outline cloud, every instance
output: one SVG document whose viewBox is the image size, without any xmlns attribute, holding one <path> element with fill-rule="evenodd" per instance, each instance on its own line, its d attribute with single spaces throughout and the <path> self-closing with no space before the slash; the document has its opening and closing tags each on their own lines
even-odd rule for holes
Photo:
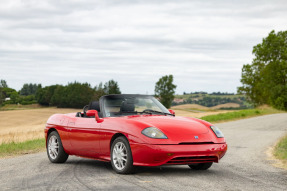
<svg viewBox="0 0 287 191">
<path fill-rule="evenodd" d="M 283 1 L 230 1 L 226 0 L 216 1 L 192 1 L 126 0 L 122 1 L 110 0 L 105 1 L 85 0 L 81 1 L 47 0 L 38 1 L 34 0 L 16 1 L 5 0 L 0 2 L 0 79 L 6 79 L 11 87 L 18 89 L 25 83 L 40 83 L 44 85 L 59 84 L 65 84 L 72 81 L 88 82 L 95 85 L 102 81 L 113 79 L 117 80 L 123 93 L 153 93 L 155 83 L 161 76 L 173 73 L 178 93 L 193 91 L 222 91 L 235 92 L 239 83 L 242 65 L 252 61 L 252 47 L 261 42 L 263 37 L 266 37 L 271 30 L 286 30 L 287 4 Z"/>
</svg>

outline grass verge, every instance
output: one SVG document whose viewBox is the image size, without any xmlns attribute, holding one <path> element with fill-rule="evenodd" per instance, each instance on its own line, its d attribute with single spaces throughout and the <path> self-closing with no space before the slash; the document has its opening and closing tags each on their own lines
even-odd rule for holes
<svg viewBox="0 0 287 191">
<path fill-rule="evenodd" d="M 286 169 L 287 169 L 287 136 L 286 136 L 282 138 L 275 147 L 274 149 L 274 153 L 273 153 L 276 158 L 281 160 L 281 161 Z"/>
<path fill-rule="evenodd" d="M 28 154 L 37 152 L 42 151 L 45 149 L 45 140 L 43 137 L 42 139 L 38 139 L 32 140 L 27 141 L 18 143 L 13 142 L 11 143 L 2 143 L 0 146 L 0 158 L 13 156 L 19 155 Z"/>
<path fill-rule="evenodd" d="M 212 123 L 215 122 L 223 122 L 241 119 L 253 117 L 263 115 L 278 113 L 281 113 L 285 111 L 283 111 L 277 110 L 273 108 L 264 106 L 266 107 L 264 107 L 255 109 L 249 109 L 232 112 L 218 114 L 214 115 L 210 115 L 202 117 L 201 118 L 201 119 Z"/>
</svg>

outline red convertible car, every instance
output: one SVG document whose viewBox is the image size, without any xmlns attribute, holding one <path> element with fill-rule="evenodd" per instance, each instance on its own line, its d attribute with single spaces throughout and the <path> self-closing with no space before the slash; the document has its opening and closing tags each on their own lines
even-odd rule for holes
<svg viewBox="0 0 287 191">
<path fill-rule="evenodd" d="M 152 96 L 143 95 L 120 94 L 122 95 L 109 95 L 101 97 L 99 101 L 94 101 L 84 108 L 82 112 L 66 114 L 56 114 L 51 116 L 48 120 L 45 129 L 46 144 L 48 157 L 51 162 L 56 163 L 62 163 L 66 161 L 69 155 L 73 155 L 106 161 L 110 161 L 113 168 L 117 173 L 125 174 L 130 173 L 134 170 L 134 166 L 186 165 L 195 170 L 206 170 L 215 162 L 217 163 L 224 155 L 227 150 L 227 145 L 224 137 L 221 131 L 215 126 L 205 121 L 199 119 L 186 117 L 175 117 L 174 112 L 165 108 L 159 101 Z"/>
</svg>

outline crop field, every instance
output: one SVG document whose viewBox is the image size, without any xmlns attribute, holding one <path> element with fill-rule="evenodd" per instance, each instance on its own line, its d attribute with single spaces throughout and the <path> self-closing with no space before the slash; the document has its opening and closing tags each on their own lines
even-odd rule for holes
<svg viewBox="0 0 287 191">
<path fill-rule="evenodd" d="M 217 109 L 228 108 L 239 108 L 240 106 L 240 104 L 236 103 L 227 103 L 223 104 L 220 104 L 212 107 L 210 108 L 215 110 Z"/>
<path fill-rule="evenodd" d="M 44 137 L 44 133 L 43 129 L 47 120 L 52 114 L 59 113 L 70 113 L 80 111 L 76 109 L 69 109 L 47 108 L 41 108 L 39 109 L 32 109 L 18 110 L 0 111 L 0 143 L 21 142 L 28 140 L 36 139 Z"/>
<path fill-rule="evenodd" d="M 198 104 L 185 104 L 181 105 L 174 106 L 170 109 L 177 110 L 187 110 L 185 111 L 192 110 L 197 110 L 202 111 L 200 110 L 204 111 L 209 110 L 211 109 L 208 107 L 203 106 Z"/>
</svg>

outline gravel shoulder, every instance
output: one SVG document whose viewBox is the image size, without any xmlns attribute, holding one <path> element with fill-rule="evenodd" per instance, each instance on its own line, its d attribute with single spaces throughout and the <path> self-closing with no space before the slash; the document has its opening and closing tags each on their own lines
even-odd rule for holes
<svg viewBox="0 0 287 191">
<path fill-rule="evenodd" d="M 116 190 L 204 190 L 286 190 L 287 186 L 287 171 L 277 168 L 272 165 L 273 161 L 267 160 L 266 149 L 271 146 L 281 137 L 287 133 L 287 113 L 282 113 L 257 117 L 231 122 L 217 124 L 225 135 L 229 147 L 225 157 L 221 160 L 219 164 L 214 164 L 208 171 L 196 171 L 190 170 L 188 166 L 172 166 L 154 167 L 150 168 L 144 167 L 139 168 L 137 173 L 132 175 L 119 175 L 114 173 L 109 163 L 75 157 L 70 157 L 66 163 L 62 164 L 53 164 L 49 162 L 45 152 L 21 156 L 14 158 L 4 159 L 0 159 L 0 186 L 1 190 Z"/>
</svg>

